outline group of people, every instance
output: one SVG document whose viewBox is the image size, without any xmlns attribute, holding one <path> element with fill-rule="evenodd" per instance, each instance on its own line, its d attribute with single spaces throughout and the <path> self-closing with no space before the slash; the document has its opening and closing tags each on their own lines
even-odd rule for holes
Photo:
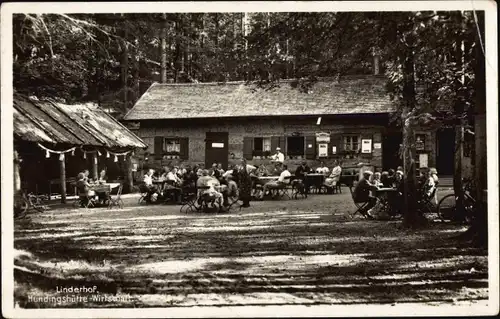
<svg viewBox="0 0 500 319">
<path fill-rule="evenodd" d="M 109 194 L 100 192 L 96 194 L 96 192 L 91 188 L 95 184 L 105 184 L 107 179 L 106 174 L 106 170 L 104 169 L 100 171 L 98 179 L 94 181 L 89 177 L 90 173 L 88 169 L 85 169 L 77 175 L 76 187 L 82 204 L 86 204 L 86 201 L 92 200 L 97 202 L 104 203 L 108 198 Z"/>
<path fill-rule="evenodd" d="M 402 206 L 405 183 L 403 169 L 402 167 L 398 167 L 397 170 L 391 169 L 387 171 L 379 172 L 364 171 L 363 176 L 357 184 L 354 190 L 354 202 L 369 203 L 359 212 L 364 216 L 370 218 L 389 218 L 387 208 L 383 203 L 390 203 L 392 212 L 398 212 Z M 437 191 L 438 182 L 437 169 L 424 167 L 419 169 L 419 175 L 417 179 L 417 200 L 422 200 L 433 201 L 437 204 Z M 395 190 L 394 192 L 388 193 L 390 197 L 383 202 L 380 197 L 376 196 L 377 191 L 385 188 Z"/>
<path fill-rule="evenodd" d="M 149 169 L 145 175 L 143 180 L 143 184 L 147 192 L 146 201 L 153 202 L 172 193 L 176 202 L 181 203 L 182 191 L 198 189 L 197 197 L 200 198 L 206 195 L 214 199 L 215 202 L 225 206 L 229 205 L 229 200 L 241 198 L 243 202 L 243 206 L 249 206 L 250 199 L 251 185 L 250 174 L 252 166 L 246 164 L 245 160 L 240 165 L 236 165 L 225 171 L 222 167 L 222 163 L 214 163 L 211 168 L 205 169 L 201 165 L 164 167 L 161 174 L 156 173 L 154 169 Z M 250 180 L 250 186 L 246 187 L 248 180 Z"/>
</svg>

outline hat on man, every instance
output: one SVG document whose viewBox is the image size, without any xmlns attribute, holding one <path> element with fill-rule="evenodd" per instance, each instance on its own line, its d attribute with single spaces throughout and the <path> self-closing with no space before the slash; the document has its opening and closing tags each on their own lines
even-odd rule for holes
<svg viewBox="0 0 500 319">
<path fill-rule="evenodd" d="M 276 151 L 280 151 L 281 149 L 282 148 L 278 147 L 277 146 Z"/>
</svg>

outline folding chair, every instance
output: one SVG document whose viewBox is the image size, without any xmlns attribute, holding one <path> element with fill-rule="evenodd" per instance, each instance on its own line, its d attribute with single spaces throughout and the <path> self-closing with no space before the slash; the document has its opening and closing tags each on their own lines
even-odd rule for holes
<svg viewBox="0 0 500 319">
<path fill-rule="evenodd" d="M 350 186 L 349 188 L 351 195 L 353 201 L 357 209 L 353 214 L 350 214 L 351 219 L 352 218 L 358 213 L 360 213 L 364 217 L 366 218 L 367 216 L 361 212 L 366 208 L 366 206 L 370 203 L 368 202 L 359 202 L 355 200 L 354 190 L 353 192 L 353 190 L 354 186 Z"/>
<path fill-rule="evenodd" d="M 112 209 L 110 208 L 117 206 L 115 207 L 123 208 L 124 204 L 121 198 L 121 196 L 123 188 L 123 184 L 120 184 L 119 188 L 118 189 L 117 194 L 115 197 L 111 196 L 109 198 L 109 202 L 108 209 Z"/>
<path fill-rule="evenodd" d="M 197 192 L 196 188 L 188 187 L 184 188 L 183 188 L 181 196 L 181 204 L 180 211 L 181 213 L 196 212 L 200 210 L 201 208 L 197 201 L 198 199 Z"/>
<path fill-rule="evenodd" d="M 437 190 L 437 183 L 432 193 L 428 197 L 424 194 L 422 194 L 420 199 L 419 199 L 417 203 L 418 211 L 422 214 L 432 214 L 437 211 L 437 205 L 432 201 L 436 199 L 435 198 Z"/>
<path fill-rule="evenodd" d="M 306 192 L 305 185 L 302 179 L 293 179 L 290 184 L 292 193 L 292 196 L 290 196 L 294 199 L 298 199 L 299 194 L 300 195 L 304 198 L 307 198 L 307 194 Z"/>
<path fill-rule="evenodd" d="M 78 198 L 77 198 L 73 204 L 73 207 L 76 208 L 82 207 L 85 208 L 94 207 L 95 205 L 94 199 L 87 194 L 85 193 L 80 193 Z"/>
<path fill-rule="evenodd" d="M 146 204 L 148 203 L 147 199 L 149 194 L 149 189 L 144 185 L 146 184 L 140 184 L 139 186 L 139 190 L 141 194 L 139 200 L 138 199 L 138 204 Z"/>
</svg>

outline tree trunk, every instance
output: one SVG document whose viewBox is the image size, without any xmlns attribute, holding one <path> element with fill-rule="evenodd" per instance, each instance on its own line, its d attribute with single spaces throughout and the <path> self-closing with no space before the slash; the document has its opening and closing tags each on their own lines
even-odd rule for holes
<svg viewBox="0 0 500 319">
<path fill-rule="evenodd" d="M 403 59 L 403 79 L 404 83 L 403 90 L 403 101 L 404 105 L 402 115 L 403 137 L 403 167 L 405 175 L 404 179 L 403 204 L 403 212 L 404 216 L 403 225 L 407 228 L 415 228 L 420 226 L 422 219 L 417 213 L 416 201 L 417 199 L 416 176 L 415 157 L 416 157 L 415 138 L 415 134 L 413 126 L 412 112 L 415 108 L 415 89 L 414 60 L 413 51 L 410 45 L 405 51 Z"/>
<path fill-rule="evenodd" d="M 123 21 L 122 26 L 123 24 L 123 29 L 122 52 L 122 62 L 121 69 L 122 73 L 121 75 L 123 95 L 123 110 L 125 113 L 128 109 L 128 61 L 128 45 L 127 41 L 128 35 L 128 28 L 126 23 L 126 19 L 123 13 L 121 15 Z"/>
<path fill-rule="evenodd" d="M 127 174 L 128 190 L 131 193 L 133 190 L 133 176 L 132 165 L 133 167 L 132 160 L 132 155 L 128 155 L 126 161 L 127 165 L 126 166 L 127 170 Z"/>
<path fill-rule="evenodd" d="M 61 203 L 65 204 L 66 202 L 66 181 L 65 162 L 65 155 L 63 154 L 61 154 L 62 160 L 60 158 L 60 177 L 61 197 Z"/>
<path fill-rule="evenodd" d="M 486 115 L 486 98 L 485 75 L 485 57 L 478 37 L 476 40 L 474 65 L 476 98 L 475 103 L 475 119 L 474 123 L 475 141 L 475 162 L 474 171 L 476 191 L 475 195 L 477 200 L 476 215 L 471 226 L 468 231 L 472 236 L 476 244 L 480 246 L 487 246 L 488 240 L 488 221 L 487 198 L 486 194 L 487 186 L 487 156 Z M 480 31 L 480 36 L 484 41 L 484 12 L 477 11 L 478 24 Z"/>
<path fill-rule="evenodd" d="M 459 221 L 463 220 L 465 215 L 464 208 L 464 198 L 462 177 L 463 177 L 462 167 L 463 147 L 464 133 L 465 119 L 461 118 L 464 116 L 464 99 L 462 86 L 465 86 L 465 80 L 463 77 L 461 81 L 455 80 L 455 90 L 457 93 L 456 100 L 454 103 L 454 115 L 460 117 L 460 121 L 455 127 L 455 142 L 454 163 L 453 186 L 456 199 L 456 219 Z M 458 45 L 456 46 L 454 59 L 458 70 L 462 70 L 464 64 L 463 62 L 464 54 L 462 46 L 463 44 L 462 33 L 461 31 L 457 40 Z M 456 18 L 458 24 L 462 25 L 462 16 L 460 12 L 457 12 Z"/>
<path fill-rule="evenodd" d="M 162 23 L 160 35 L 160 40 L 161 44 L 160 48 L 161 52 L 161 64 L 160 68 L 161 78 L 161 83 L 167 83 L 167 30 L 168 24 L 165 13 L 162 13 Z"/>
</svg>

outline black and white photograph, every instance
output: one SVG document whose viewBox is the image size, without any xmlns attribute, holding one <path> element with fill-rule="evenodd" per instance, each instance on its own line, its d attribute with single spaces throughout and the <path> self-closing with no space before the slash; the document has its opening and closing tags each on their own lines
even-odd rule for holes
<svg viewBox="0 0 500 319">
<path fill-rule="evenodd" d="M 9 3 L 1 6 L 2 85 L 2 313 L 9 318 L 146 317 L 275 317 L 419 315 L 478 315 L 499 313 L 498 252 L 498 119 L 497 6 L 494 1 L 470 1 L 236 2 Z"/>
</svg>

